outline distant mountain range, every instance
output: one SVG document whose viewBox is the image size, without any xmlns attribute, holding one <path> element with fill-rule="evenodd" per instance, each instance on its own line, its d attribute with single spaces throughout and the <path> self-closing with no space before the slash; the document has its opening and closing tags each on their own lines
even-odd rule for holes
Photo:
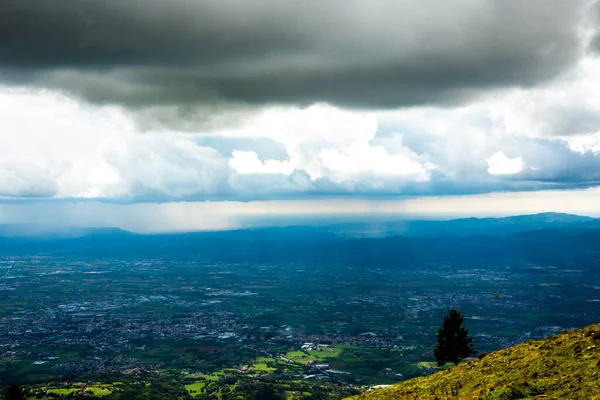
<svg viewBox="0 0 600 400">
<path fill-rule="evenodd" d="M 112 227 L 104 228 L 76 227 L 62 227 L 58 228 L 46 225 L 24 224 L 0 224 L 0 237 L 24 238 L 52 240 L 57 239 L 70 239 L 88 236 L 101 235 L 136 235 L 134 233 Z"/>
<path fill-rule="evenodd" d="M 560 213 L 540 213 L 540 214 L 493 218 L 465 218 L 449 220 L 377 220 L 361 222 L 352 222 L 340 223 L 322 226 L 310 226 L 270 227 L 220 232 L 213 231 L 186 233 L 175 233 L 171 235 L 179 235 L 200 234 L 217 236 L 244 237 L 243 231 L 252 232 L 255 236 L 268 235 L 272 232 L 278 234 L 291 235 L 310 232 L 331 233 L 343 238 L 371 238 L 397 236 L 416 237 L 459 236 L 473 236 L 478 235 L 504 237 L 520 232 L 543 229 L 568 228 L 593 229 L 600 229 L 600 219 L 576 215 Z M 0 237 L 16 237 L 42 239 L 68 239 L 92 236 L 131 236 L 139 234 L 114 228 L 65 227 L 55 228 L 51 226 L 28 224 L 0 224 Z M 145 236 L 165 236 L 165 234 L 150 234 Z"/>
<path fill-rule="evenodd" d="M 206 262 L 269 263 L 339 264 L 340 262 L 357 267 L 406 268 L 423 266 L 430 263 L 471 266 L 509 265 L 514 262 L 600 271 L 600 220 L 564 214 L 539 214 L 528 216 L 477 219 L 473 218 L 445 221 L 402 221 L 403 235 L 390 236 L 397 231 L 390 231 L 385 235 L 360 236 L 357 230 L 345 226 L 266 228 L 228 231 L 141 235 L 117 229 L 78 228 L 54 233 L 50 231 L 18 236 L 14 230 L 0 238 L 0 254 L 32 254 L 36 253 L 111 257 L 120 258 L 131 256 L 170 257 Z"/>
<path fill-rule="evenodd" d="M 540 213 L 540 214 L 493 218 L 465 218 L 442 221 L 430 220 L 387 221 L 372 223 L 367 222 L 335 224 L 324 228 L 326 230 L 345 237 L 382 237 L 398 235 L 412 237 L 457 236 L 471 236 L 475 235 L 496 236 L 507 236 L 519 232 L 542 229 L 559 228 L 600 228 L 600 219 L 563 213 Z"/>
</svg>

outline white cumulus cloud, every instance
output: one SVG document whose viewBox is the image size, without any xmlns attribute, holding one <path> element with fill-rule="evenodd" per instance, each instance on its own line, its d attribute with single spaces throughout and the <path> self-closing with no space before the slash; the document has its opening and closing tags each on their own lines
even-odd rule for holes
<svg viewBox="0 0 600 400">
<path fill-rule="evenodd" d="M 506 156 L 503 152 L 499 151 L 487 159 L 488 165 L 487 173 L 494 175 L 508 175 L 517 174 L 523 171 L 525 164 L 521 157 L 510 158 Z"/>
<path fill-rule="evenodd" d="M 565 138 L 565 140 L 572 151 L 582 154 L 589 152 L 593 153 L 595 155 L 600 155 L 600 132 L 595 133 L 587 135 L 576 135 L 571 137 Z"/>
<path fill-rule="evenodd" d="M 289 175 L 295 170 L 291 162 L 268 159 L 270 160 L 261 161 L 255 151 L 244 151 L 236 150 L 232 152 L 232 157 L 229 161 L 229 166 L 238 173 L 245 174 L 282 174 Z"/>
<path fill-rule="evenodd" d="M 341 149 L 323 149 L 319 152 L 318 157 L 328 176 L 337 181 L 354 180 L 367 176 L 372 177 L 398 177 L 415 181 L 427 181 L 430 176 L 430 171 L 436 167 L 430 163 L 421 164 L 417 160 L 419 156 L 404 147 L 403 153 L 391 154 L 382 146 L 372 146 L 358 143 Z"/>
</svg>

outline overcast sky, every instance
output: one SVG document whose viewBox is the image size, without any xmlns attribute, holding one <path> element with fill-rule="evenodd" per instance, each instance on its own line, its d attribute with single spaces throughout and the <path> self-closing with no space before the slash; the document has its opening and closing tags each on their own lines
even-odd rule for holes
<svg viewBox="0 0 600 400">
<path fill-rule="evenodd" d="M 600 179 L 600 2 L 588 0 L 333 0 L 329 1 L 255 0 L 102 0 L 4 0 L 0 14 L 0 199 L 0 222 L 29 222 L 49 206 L 71 224 L 98 224 L 94 219 L 139 230 L 148 229 L 150 215 L 164 215 L 158 224 L 169 229 L 231 228 L 231 215 L 306 212 L 323 214 L 325 209 L 347 212 L 380 210 L 383 201 L 396 212 L 455 213 L 459 198 L 465 213 L 479 203 L 477 213 L 560 211 L 600 214 L 593 201 Z M 136 210 L 125 224 L 123 210 Z"/>
</svg>

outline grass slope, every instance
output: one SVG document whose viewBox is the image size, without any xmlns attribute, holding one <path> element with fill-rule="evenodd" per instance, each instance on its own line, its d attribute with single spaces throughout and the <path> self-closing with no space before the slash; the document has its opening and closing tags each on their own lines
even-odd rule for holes
<svg viewBox="0 0 600 400">
<path fill-rule="evenodd" d="M 498 400 L 523 399 L 600 399 L 600 323 L 581 329 L 565 332 L 553 337 L 535 341 L 531 340 L 526 343 L 489 354 L 481 359 L 469 361 L 427 377 L 412 379 L 386 389 L 376 390 L 351 398 L 355 400 L 403 399 L 450 399 L 454 398 L 467 399 Z"/>
</svg>

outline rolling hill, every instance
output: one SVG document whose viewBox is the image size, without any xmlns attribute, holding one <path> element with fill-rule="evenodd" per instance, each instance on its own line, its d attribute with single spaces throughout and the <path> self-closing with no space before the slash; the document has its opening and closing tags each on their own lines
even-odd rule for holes
<svg viewBox="0 0 600 400">
<path fill-rule="evenodd" d="M 489 354 L 480 359 L 469 361 L 427 377 L 412 379 L 389 388 L 376 390 L 351 398 L 355 400 L 406 399 L 471 399 L 494 400 L 529 399 L 600 399 L 600 324 L 595 324 L 585 328 L 561 333 L 559 335 L 536 341 L 531 340 L 526 343 Z"/>
</svg>

